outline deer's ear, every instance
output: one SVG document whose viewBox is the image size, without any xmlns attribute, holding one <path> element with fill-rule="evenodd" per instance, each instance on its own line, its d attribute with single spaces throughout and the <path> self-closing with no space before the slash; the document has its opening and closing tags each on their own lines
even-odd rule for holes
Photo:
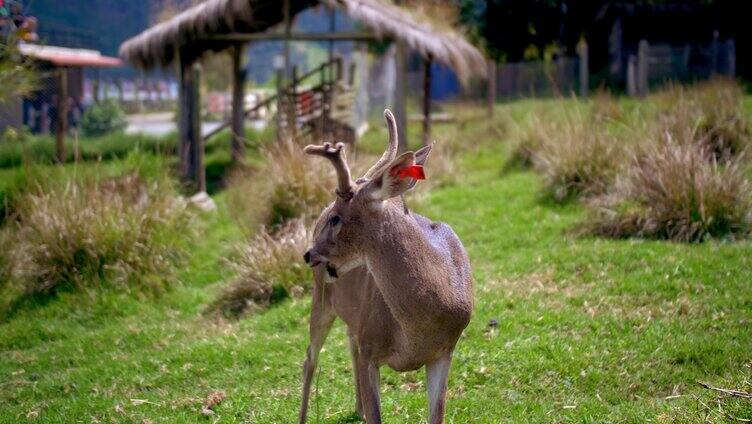
<svg viewBox="0 0 752 424">
<path fill-rule="evenodd" d="M 428 158 L 431 151 L 435 144 L 435 142 L 423 147 L 415 152 L 415 164 L 417 165 L 424 166 Z M 410 179 L 408 190 L 413 188 L 417 183 L 418 179 Z"/>
<path fill-rule="evenodd" d="M 435 144 L 434 142 L 422 148 L 415 152 L 415 163 L 419 165 L 423 166 L 427 160 L 429 155 Z"/>
<path fill-rule="evenodd" d="M 395 159 L 381 170 L 367 185 L 364 189 L 368 195 L 377 200 L 385 200 L 403 194 L 408 190 L 413 187 L 418 179 L 424 179 L 422 166 L 416 163 L 416 154 L 412 152 L 406 152 Z"/>
</svg>

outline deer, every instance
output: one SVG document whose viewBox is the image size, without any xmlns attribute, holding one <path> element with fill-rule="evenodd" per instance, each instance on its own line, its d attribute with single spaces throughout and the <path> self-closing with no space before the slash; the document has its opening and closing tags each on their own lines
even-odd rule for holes
<svg viewBox="0 0 752 424">
<path fill-rule="evenodd" d="M 361 178 L 353 182 L 342 143 L 305 146 L 304 153 L 325 158 L 331 162 L 337 174 L 336 198 L 322 212 L 315 224 L 311 246 L 303 255 L 304 261 L 312 268 L 314 279 L 309 331 L 310 341 L 303 366 L 303 391 L 299 419 L 301 424 L 306 422 L 311 386 L 321 349 L 334 321 L 339 317 L 346 325 L 352 359 L 356 394 L 356 412 L 369 424 L 381 423 L 379 380 L 381 367 L 386 365 L 398 372 L 413 371 L 425 366 L 430 424 L 444 423 L 446 391 L 452 356 L 458 340 L 470 321 L 473 308 L 473 281 L 469 259 L 462 243 L 449 225 L 431 220 L 408 210 L 403 195 L 424 178 L 423 167 L 434 144 L 398 155 L 397 127 L 393 114 L 387 109 L 384 114 L 388 130 L 388 146 L 380 158 Z"/>
</svg>

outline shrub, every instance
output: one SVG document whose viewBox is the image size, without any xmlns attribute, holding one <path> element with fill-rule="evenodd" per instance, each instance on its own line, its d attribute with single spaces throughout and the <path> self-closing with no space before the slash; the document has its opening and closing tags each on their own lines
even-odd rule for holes
<svg viewBox="0 0 752 424">
<path fill-rule="evenodd" d="M 310 241 L 306 225 L 300 218 L 288 222 L 273 234 L 263 229 L 247 243 L 238 248 L 238 260 L 230 263 L 236 274 L 235 279 L 221 292 L 216 300 L 209 306 L 208 311 L 229 318 L 236 318 L 253 311 L 260 310 L 277 301 L 303 293 L 311 287 L 312 275 L 309 267 L 303 263 L 302 256 Z"/>
<path fill-rule="evenodd" d="M 73 162 L 77 148 L 79 160 L 86 161 L 109 160 L 126 157 L 130 153 L 137 151 L 148 152 L 156 154 L 173 154 L 177 149 L 177 140 L 175 136 L 156 137 L 140 134 L 127 134 L 120 132 L 105 135 L 97 138 L 84 138 L 77 141 L 67 136 L 65 145 L 66 162 Z M 8 168 L 15 167 L 25 164 L 47 164 L 52 163 L 56 160 L 55 141 L 51 136 L 33 136 L 23 131 L 5 131 L 0 140 L 0 168 Z M 207 154 L 213 149 L 207 146 Z"/>
<path fill-rule="evenodd" d="M 582 228 L 586 233 L 617 237 L 639 237 L 658 238 L 686 242 L 699 242 L 711 237 L 721 237 L 729 235 L 744 235 L 749 231 L 752 208 L 750 186 L 737 160 L 722 165 L 715 160 L 709 148 L 698 142 L 678 142 L 668 136 L 663 143 L 653 143 L 641 148 L 609 194 L 594 199 L 591 203 L 592 210 L 591 221 Z"/>
<path fill-rule="evenodd" d="M 749 147 L 752 135 L 743 105 L 743 92 L 741 88 L 735 81 L 718 79 L 699 85 L 696 89 L 698 102 L 703 113 L 699 123 L 699 134 L 705 138 L 715 157 L 725 160 L 744 154 Z"/>
<path fill-rule="evenodd" d="M 687 87 L 675 85 L 669 87 L 657 96 L 660 112 L 657 121 L 657 131 L 661 136 L 668 131 L 678 141 L 699 141 L 709 149 L 715 159 L 725 161 L 743 155 L 749 148 L 752 135 L 743 105 L 743 91 L 735 81 L 722 79 L 715 79 Z"/>
<path fill-rule="evenodd" d="M 539 144 L 532 152 L 534 167 L 543 177 L 547 194 L 558 203 L 574 196 L 590 196 L 603 193 L 611 183 L 618 169 L 620 156 L 623 145 L 608 133 L 607 129 L 591 120 L 580 105 L 575 105 L 563 112 L 564 120 L 540 122 L 538 129 Z"/>
<path fill-rule="evenodd" d="M 326 161 L 319 158 L 312 158 L 304 153 L 301 147 L 290 141 L 273 144 L 263 149 L 264 162 L 258 169 L 237 171 L 230 178 L 229 203 L 231 216 L 242 226 L 252 231 L 261 226 L 278 227 L 292 219 L 301 218 L 308 220 L 317 217 L 321 210 L 333 200 L 335 181 L 332 166 Z"/>
<path fill-rule="evenodd" d="M 81 128 L 84 135 L 89 136 L 99 136 L 113 132 L 124 130 L 127 125 L 124 113 L 118 104 L 112 100 L 105 100 L 89 107 L 84 113 L 81 120 Z"/>
<path fill-rule="evenodd" d="M 101 180 L 87 178 L 82 181 L 70 181 L 35 190 L 20 196 L 15 207 L 17 218 L 13 240 L 13 276 L 27 294 L 49 294 L 63 287 L 85 289 L 103 282 L 119 283 L 127 287 L 147 285 L 152 282 L 164 283 L 171 274 L 172 266 L 185 250 L 185 242 L 190 233 L 190 214 L 166 178 L 147 182 L 136 171 L 120 177 Z"/>
<path fill-rule="evenodd" d="M 543 125 L 540 119 L 534 115 L 529 124 L 522 129 L 518 131 L 517 141 L 512 144 L 509 158 L 504 167 L 505 170 L 518 169 L 529 169 L 533 167 L 533 159 L 535 154 L 542 146 L 545 135 L 542 129 Z"/>
</svg>

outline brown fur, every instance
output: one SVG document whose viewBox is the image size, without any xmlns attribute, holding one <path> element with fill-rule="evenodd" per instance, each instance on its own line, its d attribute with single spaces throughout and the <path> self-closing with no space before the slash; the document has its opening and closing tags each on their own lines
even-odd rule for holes
<svg viewBox="0 0 752 424">
<path fill-rule="evenodd" d="M 311 382 L 321 347 L 335 318 L 340 317 L 348 327 L 354 366 L 358 412 L 369 423 L 380 423 L 379 384 L 379 367 L 385 364 L 397 371 L 411 371 L 426 365 L 429 392 L 430 424 L 443 423 L 446 385 L 451 356 L 458 339 L 469 322 L 473 307 L 472 278 L 468 257 L 460 241 L 448 225 L 431 221 L 419 215 L 407 213 L 400 196 L 415 185 L 415 179 L 394 177 L 397 170 L 426 161 L 431 145 L 416 153 L 408 152 L 395 159 L 396 131 L 393 115 L 387 110 L 385 114 L 390 131 L 390 147 L 377 165 L 356 183 L 351 181 L 340 146 L 306 147 L 307 152 L 327 157 L 336 167 L 339 180 L 338 197 L 321 215 L 316 224 L 313 247 L 306 253 L 306 261 L 314 267 L 315 280 L 310 328 L 311 341 L 304 366 L 304 388 L 299 422 L 305 423 Z"/>
</svg>

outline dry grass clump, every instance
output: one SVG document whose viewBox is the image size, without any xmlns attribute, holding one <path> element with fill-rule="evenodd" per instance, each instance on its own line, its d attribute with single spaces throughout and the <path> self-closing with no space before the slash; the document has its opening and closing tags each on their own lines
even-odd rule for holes
<svg viewBox="0 0 752 424">
<path fill-rule="evenodd" d="M 735 81 L 718 78 L 687 87 L 676 85 L 670 86 L 656 96 L 661 112 L 656 122 L 660 132 L 669 131 L 679 140 L 701 140 L 709 149 L 715 158 L 721 161 L 732 160 L 737 157 L 744 156 L 749 149 L 752 139 L 752 132 L 743 105 L 743 90 Z M 687 138 L 687 132 L 695 135 Z"/>
<path fill-rule="evenodd" d="M 604 123 L 612 121 L 620 121 L 624 118 L 624 114 L 621 105 L 615 96 L 612 95 L 608 90 L 600 89 L 593 94 L 591 104 L 591 115 L 596 121 Z"/>
<path fill-rule="evenodd" d="M 533 167 L 543 176 L 546 193 L 558 203 L 576 196 L 589 196 L 601 194 L 606 191 L 617 173 L 623 144 L 613 138 L 606 129 L 591 120 L 578 104 L 564 112 L 564 120 L 541 122 L 538 128 L 539 144 L 532 152 Z"/>
<path fill-rule="evenodd" d="M 191 232 L 189 223 L 191 216 L 184 203 L 167 180 L 147 182 L 136 172 L 125 176 L 99 181 L 90 179 L 57 185 L 44 189 L 40 188 L 19 197 L 16 207 L 16 216 L 11 243 L 12 276 L 26 294 L 49 294 L 62 287 L 85 289 L 103 282 L 122 284 L 129 289 L 158 282 L 163 283 L 170 274 L 174 264 L 185 250 L 185 243 Z"/>
<path fill-rule="evenodd" d="M 542 130 L 541 120 L 536 117 L 533 117 L 530 124 L 519 131 L 518 139 L 511 148 L 510 156 L 505 165 L 505 170 L 516 169 L 529 169 L 533 167 L 534 161 L 533 161 L 535 153 L 542 147 L 545 134 Z"/>
<path fill-rule="evenodd" d="M 303 263 L 302 256 L 310 241 L 310 235 L 303 220 L 296 219 L 290 221 L 273 233 L 262 230 L 247 243 L 238 248 L 238 259 L 229 263 L 237 275 L 235 279 L 223 290 L 215 301 L 209 306 L 208 311 L 229 318 L 236 318 L 254 311 L 264 309 L 276 301 L 303 293 L 309 289 L 313 278 L 309 267 Z"/>
<path fill-rule="evenodd" d="M 279 142 L 264 149 L 264 163 L 258 169 L 236 173 L 230 180 L 228 195 L 230 213 L 237 222 L 252 233 L 261 226 L 277 227 L 292 219 L 301 218 L 308 220 L 316 218 L 322 209 L 332 201 L 336 182 L 331 165 L 326 161 L 311 157 L 303 152 L 302 147 L 291 141 Z"/>
<path fill-rule="evenodd" d="M 712 151 L 717 158 L 724 160 L 745 154 L 749 148 L 752 137 L 748 120 L 742 103 L 743 99 L 743 90 L 735 81 L 718 79 L 700 85 L 695 89 L 698 93 L 698 102 L 703 113 L 698 129 L 701 136 L 706 138 Z"/>
<path fill-rule="evenodd" d="M 719 164 L 708 147 L 699 142 L 676 141 L 668 134 L 664 140 L 644 146 L 634 155 L 628 167 L 609 193 L 592 201 L 593 213 L 590 222 L 582 227 L 586 233 L 622 238 L 631 236 L 665 239 L 686 242 L 699 242 L 711 237 L 740 236 L 749 233 L 752 216 L 752 192 L 738 161 Z"/>
</svg>

